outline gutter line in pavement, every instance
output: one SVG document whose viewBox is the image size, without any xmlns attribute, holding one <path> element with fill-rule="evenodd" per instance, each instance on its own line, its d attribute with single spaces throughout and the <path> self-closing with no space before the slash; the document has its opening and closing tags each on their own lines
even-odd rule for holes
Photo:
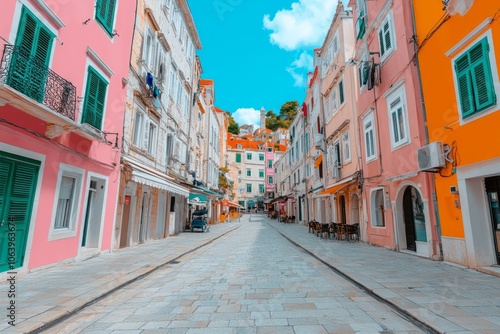
<svg viewBox="0 0 500 334">
<path fill-rule="evenodd" d="M 240 225 L 216 237 L 173 258 L 157 266 L 153 267 L 148 271 L 135 277 L 134 277 L 127 281 L 98 296 L 66 313 L 57 317 L 42 325 L 32 330 L 27 332 L 27 334 L 38 334 L 61 323 L 90 306 L 104 299 L 115 292 L 123 288 L 148 276 L 152 273 L 170 264 L 177 264 L 177 260 L 206 246 L 223 237 L 241 227 Z"/>
<path fill-rule="evenodd" d="M 350 276 L 337 268 L 331 264 L 320 258 L 310 251 L 282 233 L 270 224 L 269 225 L 291 243 L 328 267 L 334 272 L 372 297 L 378 301 L 388 306 L 395 312 L 400 316 L 427 333 L 436 334 L 442 333 L 430 325 L 424 322 L 405 310 L 394 303 L 377 294 L 371 289 L 364 285 L 360 283 Z"/>
</svg>

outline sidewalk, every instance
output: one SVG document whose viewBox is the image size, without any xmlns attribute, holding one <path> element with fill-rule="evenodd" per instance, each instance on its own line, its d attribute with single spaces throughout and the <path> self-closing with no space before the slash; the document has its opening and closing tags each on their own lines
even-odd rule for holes
<svg viewBox="0 0 500 334">
<path fill-rule="evenodd" d="M 500 333 L 500 278 L 443 262 L 438 262 L 403 253 L 391 251 L 384 248 L 372 246 L 359 242 L 351 242 L 325 239 L 321 239 L 314 234 L 308 233 L 307 227 L 299 224 L 281 224 L 274 220 L 269 220 L 269 224 L 286 237 L 303 248 L 376 295 L 442 333 Z"/>
<path fill-rule="evenodd" d="M 297 224 L 281 224 L 260 214 L 259 221 L 274 228 L 287 238 L 374 294 L 443 333 L 500 333 L 500 278 L 455 266 L 356 242 L 337 241 L 319 238 L 307 232 L 307 227 Z M 106 254 L 84 261 L 32 273 L 20 278 L 16 287 L 16 328 L 8 327 L 6 314 L 0 324 L 0 331 L 11 333 L 29 332 L 42 327 L 49 322 L 77 311 L 112 291 L 153 271 L 157 268 L 236 229 L 243 223 L 254 223 L 249 215 L 243 215 L 240 222 L 212 225 L 209 233 L 183 233 L 179 235 Z M 8 282 L 1 282 L 0 306 L 4 311 L 7 306 Z"/>
<path fill-rule="evenodd" d="M 114 289 L 133 281 L 153 271 L 157 268 L 232 231 L 248 220 L 244 215 L 239 221 L 221 224 L 211 225 L 209 232 L 186 232 L 178 235 L 109 253 L 105 253 L 85 261 L 73 263 L 31 273 L 20 278 L 16 284 L 16 315 L 15 328 L 9 325 L 7 315 L 8 292 L 9 288 L 7 282 L 0 282 L 0 308 L 5 311 L 1 312 L 0 331 L 8 333 L 24 333 L 33 331 L 56 319 L 70 314 L 83 308 L 88 304 L 104 296 Z"/>
</svg>

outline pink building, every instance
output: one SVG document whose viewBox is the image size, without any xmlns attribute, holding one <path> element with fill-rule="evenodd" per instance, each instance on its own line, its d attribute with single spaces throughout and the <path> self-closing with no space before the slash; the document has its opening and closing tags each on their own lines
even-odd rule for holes
<svg viewBox="0 0 500 334">
<path fill-rule="evenodd" d="M 364 208 L 364 218 L 361 225 L 362 235 L 367 242 L 397 250 L 437 259 L 440 258 L 439 236 L 436 216 L 434 208 L 432 174 L 419 172 L 417 150 L 427 143 L 425 127 L 424 113 L 415 58 L 415 34 L 413 28 L 411 2 L 386 0 L 351 0 L 349 6 L 353 8 L 353 13 L 356 41 L 354 57 L 346 62 L 350 65 L 357 65 L 358 75 L 358 91 L 357 110 L 359 116 L 363 178 L 362 188 Z"/>
<path fill-rule="evenodd" d="M 0 221 L 1 242 L 0 247 L 0 272 L 15 269 L 19 274 L 65 261 L 80 260 L 110 249 L 113 231 L 119 176 L 120 152 L 131 40 L 135 11 L 135 1 L 112 2 L 103 0 L 89 1 L 72 0 L 61 2 L 37 0 L 3 0 L 0 15 L 0 37 L 4 42 L 0 70 Z M 6 242 L 9 228 L 15 231 L 15 255 L 9 258 L 11 250 Z"/>
<path fill-rule="evenodd" d="M 275 173 L 274 163 L 275 161 L 274 145 L 271 143 L 267 143 L 265 146 L 265 190 L 267 199 L 271 199 L 274 197 L 275 183 L 274 177 Z"/>
</svg>

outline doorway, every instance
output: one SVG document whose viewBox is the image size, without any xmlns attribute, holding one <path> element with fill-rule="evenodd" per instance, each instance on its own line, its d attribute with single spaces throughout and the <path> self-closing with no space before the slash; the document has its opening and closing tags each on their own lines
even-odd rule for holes
<svg viewBox="0 0 500 334">
<path fill-rule="evenodd" d="M 28 235 L 31 220 L 33 203 L 35 195 L 40 163 L 41 162 L 13 155 L 0 151 L 0 272 L 12 270 L 23 266 Z M 14 236 L 10 233 L 14 233 L 15 246 L 13 250 L 9 248 L 9 242 Z M 8 256 L 13 253 L 17 256 Z"/>
<path fill-rule="evenodd" d="M 85 216 L 83 228 L 81 246 L 88 248 L 99 248 L 100 241 L 104 207 L 106 185 L 106 181 L 103 179 L 91 177 L 87 197 L 87 205 L 85 211 Z"/>
<path fill-rule="evenodd" d="M 121 228 L 120 241 L 120 248 L 126 247 L 128 245 L 129 225 L 130 216 L 131 208 L 131 196 L 127 195 L 126 194 L 124 201 L 123 213 L 122 220 Z"/>
<path fill-rule="evenodd" d="M 346 204 L 345 197 L 346 196 L 342 195 L 340 196 L 339 197 L 340 215 L 340 221 L 342 224 L 346 224 L 347 223 L 346 216 Z"/>
<path fill-rule="evenodd" d="M 404 190 L 403 201 L 403 213 L 405 230 L 406 244 L 408 250 L 417 252 L 417 241 L 427 242 L 425 226 L 425 219 L 423 209 L 424 205 L 420 195 L 416 188 L 409 186 Z"/>
<path fill-rule="evenodd" d="M 488 199 L 488 205 L 490 210 L 491 222 L 491 229 L 492 236 L 494 243 L 496 262 L 498 264 L 500 264 L 500 205 L 499 207 L 500 199 L 500 177 L 485 178 L 485 186 Z"/>
</svg>

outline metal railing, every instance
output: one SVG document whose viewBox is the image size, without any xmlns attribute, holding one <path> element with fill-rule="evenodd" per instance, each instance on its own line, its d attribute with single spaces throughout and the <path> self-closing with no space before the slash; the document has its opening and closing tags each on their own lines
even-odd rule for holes
<svg viewBox="0 0 500 334">
<path fill-rule="evenodd" d="M 76 87 L 70 82 L 66 80 L 51 70 L 41 61 L 22 48 L 17 46 L 6 44 L 4 48 L 0 66 L 0 84 L 5 84 L 46 106 L 52 110 L 74 121 L 75 121 L 76 101 Z"/>
</svg>

